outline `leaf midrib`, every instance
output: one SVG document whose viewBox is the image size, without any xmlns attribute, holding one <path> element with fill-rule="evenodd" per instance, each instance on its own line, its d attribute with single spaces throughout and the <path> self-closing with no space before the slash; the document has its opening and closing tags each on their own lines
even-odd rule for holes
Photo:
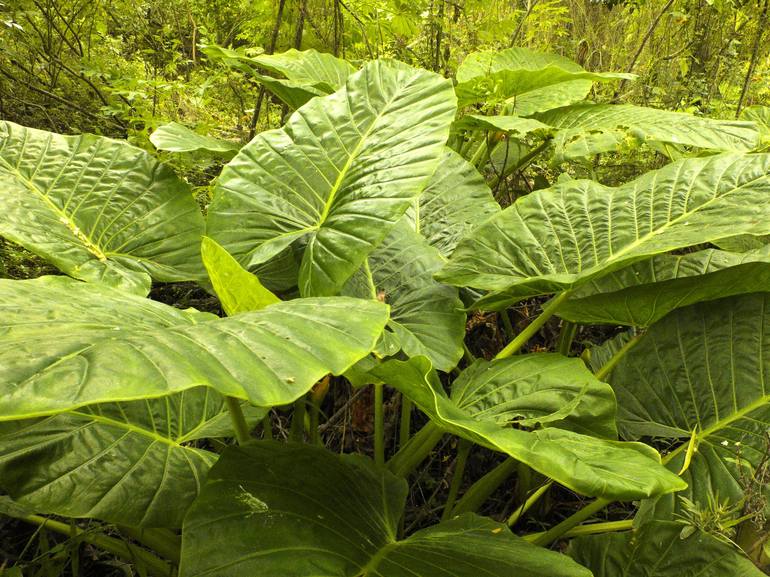
<svg viewBox="0 0 770 577">
<path fill-rule="evenodd" d="M 85 248 L 99 260 L 104 262 L 108 259 L 99 246 L 94 243 L 80 228 L 78 224 L 66 213 L 59 208 L 46 194 L 31 181 L 27 178 L 15 167 L 10 164 L 4 159 L 0 157 L 0 164 L 29 190 L 37 195 L 42 202 L 46 205 L 48 209 L 56 215 L 61 223 L 64 224 L 73 235 Z"/>
</svg>

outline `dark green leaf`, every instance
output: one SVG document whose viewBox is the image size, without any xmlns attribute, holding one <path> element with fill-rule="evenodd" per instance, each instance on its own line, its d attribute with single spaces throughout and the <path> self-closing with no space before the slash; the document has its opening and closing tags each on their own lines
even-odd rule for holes
<svg viewBox="0 0 770 577">
<path fill-rule="evenodd" d="M 209 482 L 186 518 L 183 533 L 181 577 L 307 577 L 314 575 L 328 577 L 478 577 L 480 571 L 491 577 L 590 577 L 590 573 L 562 555 L 538 548 L 511 534 L 505 525 L 469 514 L 418 532 L 404 540 L 396 541 L 398 522 L 403 512 L 407 491 L 406 483 L 362 456 L 339 456 L 313 446 L 260 442 L 227 450 L 209 475 Z"/>
</svg>

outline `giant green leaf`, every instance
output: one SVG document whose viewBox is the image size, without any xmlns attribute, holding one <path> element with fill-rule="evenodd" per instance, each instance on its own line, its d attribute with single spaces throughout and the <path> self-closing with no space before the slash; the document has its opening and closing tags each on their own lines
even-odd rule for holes
<svg viewBox="0 0 770 577">
<path fill-rule="evenodd" d="M 44 258 L 66 273 L 80 279 L 120 288 L 137 294 L 146 295 L 150 287 L 150 277 L 162 281 L 197 280 L 204 275 L 199 252 L 199 239 L 203 229 L 203 220 L 189 186 L 147 153 L 125 142 L 91 135 L 65 136 L 19 126 L 9 122 L 0 122 L 0 209 L 4 217 L 0 220 L 0 234 Z"/>
<path fill-rule="evenodd" d="M 448 257 L 452 252 L 461 238 L 486 218 L 500 211 L 500 207 L 496 201 L 484 179 L 474 167 L 459 154 L 446 147 L 438 167 L 417 201 L 406 213 L 407 218 L 417 231 L 427 239 L 430 245 L 438 249 L 442 255 Z"/>
<path fill-rule="evenodd" d="M 331 94 L 344 85 L 347 77 L 356 70 L 350 63 L 331 54 L 319 52 L 313 49 L 302 51 L 291 49 L 285 52 L 276 54 L 261 54 L 250 56 L 242 49 L 230 49 L 215 45 L 205 45 L 201 48 L 209 58 L 222 61 L 227 66 L 237 69 L 260 82 L 266 88 L 293 109 L 298 108 L 314 97 Z M 259 71 L 267 71 L 281 76 L 269 76 Z"/>
<path fill-rule="evenodd" d="M 260 67 L 281 75 L 286 78 L 275 78 L 261 74 L 254 74 L 265 87 L 294 109 L 298 108 L 314 97 L 330 94 L 342 87 L 350 74 L 356 70 L 348 61 L 336 57 L 331 54 L 319 52 L 313 49 L 302 51 L 291 49 L 285 52 L 270 55 L 263 54 L 253 58 L 253 63 Z"/>
<path fill-rule="evenodd" d="M 704 507 L 713 496 L 736 503 L 744 496 L 740 479 L 749 472 L 741 470 L 742 466 L 757 466 L 767 453 L 770 424 L 770 389 L 765 381 L 770 368 L 770 293 L 758 293 L 693 305 L 673 312 L 650 328 L 620 361 L 611 373 L 610 381 L 617 394 L 619 409 L 619 426 L 625 437 L 654 436 L 679 441 L 679 447 L 668 457 L 671 470 L 680 470 L 684 463 L 687 443 L 695 431 L 697 449 L 684 476 L 689 484 L 687 497 Z M 677 508 L 674 498 L 658 503 L 659 516 L 665 508 L 670 512 Z"/>
<path fill-rule="evenodd" d="M 299 284 L 301 295 L 325 295 L 338 293 L 345 281 L 361 266 L 367 254 L 376 247 L 423 189 L 440 161 L 456 107 L 450 83 L 437 75 L 396 62 L 374 61 L 349 77 L 344 88 L 332 95 L 312 100 L 293 114 L 284 128 L 259 134 L 223 170 L 214 189 L 214 198 L 208 213 L 208 234 L 248 267 L 270 259 L 299 238 L 307 242 L 300 269 Z"/>
<path fill-rule="evenodd" d="M 574 292 L 558 309 L 558 316 L 571 321 L 584 324 L 595 323 L 620 324 L 641 327 L 649 326 L 676 308 L 733 295 L 762 291 L 770 289 L 770 245 L 747 253 L 734 253 L 710 249 L 682 255 L 663 254 L 637 263 L 589 282 Z"/>
<path fill-rule="evenodd" d="M 688 114 L 631 105 L 580 103 L 543 112 L 535 116 L 537 120 L 557 130 L 552 143 L 556 160 L 560 161 L 589 156 L 615 150 L 630 136 L 642 142 L 653 141 L 720 151 L 748 151 L 755 147 L 758 141 L 758 133 L 753 123 L 742 121 L 730 121 L 698 117 Z"/>
<path fill-rule="evenodd" d="M 568 552 L 575 560 L 591 570 L 595 577 L 759 577 L 765 576 L 737 547 L 700 530 L 685 538 L 680 537 L 685 525 L 681 523 L 669 522 L 655 522 L 644 524 L 637 532 L 613 533 L 578 538 L 572 541 Z"/>
<path fill-rule="evenodd" d="M 756 126 L 759 131 L 761 142 L 766 145 L 770 143 L 770 107 L 757 105 L 745 108 L 741 113 L 740 118 L 742 120 L 755 123 Z"/>
<path fill-rule="evenodd" d="M 439 279 L 452 284 L 493 291 L 476 306 L 499 307 L 527 296 L 566 290 L 650 256 L 743 233 L 756 235 L 770 233 L 770 204 L 756 200 L 770 193 L 770 154 L 751 155 L 726 155 L 686 159 L 648 173 L 634 181 L 614 188 L 585 180 L 572 180 L 527 195 L 477 228 L 459 244 L 448 264 L 438 275 Z"/>
<path fill-rule="evenodd" d="M 477 577 L 481 574 L 491 577 L 590 577 L 590 573 L 563 555 L 538 548 L 511 534 L 505 525 L 474 515 L 465 515 L 418 532 L 400 541 L 396 537 L 407 494 L 407 483 L 361 456 L 335 455 L 315 446 L 258 442 L 244 447 L 228 449 L 211 471 L 208 482 L 184 523 L 180 577 L 311 577 Z"/>
<path fill-rule="evenodd" d="M 203 151 L 231 156 L 240 148 L 239 144 L 200 134 L 176 122 L 170 122 L 159 127 L 150 135 L 149 139 L 158 150 L 173 152 L 190 152 Z"/>
<path fill-rule="evenodd" d="M 134 400 L 163 396 L 201 385 L 214 388 L 223 394 L 250 401 L 253 405 L 268 406 L 287 404 L 308 391 L 315 382 L 329 372 L 339 375 L 373 348 L 388 318 L 387 307 L 379 302 L 339 297 L 302 299 L 275 304 L 264 309 L 223 319 L 193 310 L 186 311 L 101 286 L 82 283 L 63 277 L 44 277 L 26 281 L 0 280 L 0 420 L 47 415 L 95 403 Z"/>
<path fill-rule="evenodd" d="M 481 102 L 491 103 L 509 101 L 511 112 L 524 116 L 582 100 L 589 92 L 594 81 L 605 81 L 625 78 L 634 79 L 634 75 L 619 73 L 600 73 L 588 72 L 571 60 L 557 55 L 532 51 L 528 49 L 518 47 L 499 51 L 484 51 L 472 53 L 458 66 L 456 91 L 460 106 Z"/>
<path fill-rule="evenodd" d="M 347 282 L 344 293 L 364 298 L 378 298 L 391 306 L 391 314 L 388 326 L 398 341 L 398 346 L 409 356 L 426 355 L 439 370 L 448 371 L 455 367 L 463 354 L 462 344 L 465 334 L 466 316 L 456 288 L 441 284 L 433 279 L 433 274 L 445 263 L 437 249 L 431 247 L 425 239 L 411 228 L 407 220 L 401 220 L 383 242 L 367 259 L 365 266 Z"/>
<path fill-rule="evenodd" d="M 405 361 L 389 361 L 373 369 L 372 373 L 407 396 L 442 429 L 493 450 L 505 453 L 576 491 L 587 495 L 629 500 L 683 489 L 686 485 L 675 475 L 661 466 L 657 452 L 649 446 L 639 443 L 625 443 L 598 438 L 555 427 L 527 431 L 511 427 L 510 423 L 524 416 L 526 425 L 567 419 L 569 413 L 560 402 L 569 399 L 568 408 L 578 408 L 583 400 L 576 393 L 582 383 L 592 387 L 601 386 L 576 358 L 567 363 L 554 356 L 529 355 L 518 359 L 521 364 L 511 364 L 519 370 L 511 373 L 502 383 L 480 379 L 481 393 L 498 395 L 495 403 L 481 403 L 476 395 L 447 397 L 428 360 L 422 356 Z M 601 411 L 602 403 L 584 409 Z M 517 397 L 526 393 L 531 396 L 520 401 Z M 569 387 L 571 381 L 579 385 Z"/>
<path fill-rule="evenodd" d="M 199 387 L 159 399 L 95 405 L 42 418 L 0 423 L 0 486 L 20 503 L 37 511 L 73 517 L 91 517 L 134 526 L 159 526 L 180 527 L 185 512 L 199 492 L 209 468 L 217 460 L 217 454 L 193 447 L 189 442 L 200 437 L 232 436 L 230 418 L 221 395 L 207 387 Z M 264 410 L 246 406 L 245 411 L 249 422 L 254 423 L 264 414 Z"/>
</svg>

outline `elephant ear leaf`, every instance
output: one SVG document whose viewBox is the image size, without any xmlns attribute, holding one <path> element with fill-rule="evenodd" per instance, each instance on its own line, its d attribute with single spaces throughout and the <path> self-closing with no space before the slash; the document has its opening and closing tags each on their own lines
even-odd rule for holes
<svg viewBox="0 0 770 577">
<path fill-rule="evenodd" d="M 470 54 L 458 67 L 456 92 L 461 106 L 482 102 L 493 103 L 509 101 L 513 112 L 520 116 L 527 116 L 535 113 L 582 100 L 589 92 L 593 82 L 635 78 L 636 76 L 622 73 L 602 73 L 588 72 L 576 63 L 561 56 L 516 47 L 500 51 L 483 51 Z"/>
<path fill-rule="evenodd" d="M 761 577 L 766 574 L 760 570 L 732 543 L 696 529 L 688 537 L 683 531 L 688 527 L 682 523 L 670 522 L 651 522 L 632 532 L 618 533 L 581 537 L 572 541 L 567 553 L 582 565 L 590 569 L 595 577 L 679 577 L 685 576 L 712 577 L 740 576 L 745 577 Z"/>
<path fill-rule="evenodd" d="M 91 404 L 161 397 L 203 385 L 259 406 L 286 405 L 307 392 L 315 382 L 328 373 L 341 374 L 373 349 L 388 319 L 388 307 L 376 301 L 339 297 L 299 299 L 270 305 L 264 309 L 224 318 L 191 310 L 186 311 L 101 286 L 78 282 L 64 277 L 44 277 L 27 281 L 0 280 L 0 311 L 3 321 L 0 345 L 0 421 L 55 414 Z"/>
<path fill-rule="evenodd" d="M 44 258 L 69 275 L 82 280 L 103 284 L 143 296 L 149 292 L 151 278 L 161 281 L 198 280 L 205 277 L 199 253 L 199 240 L 203 230 L 203 218 L 189 186 L 177 177 L 171 169 L 159 163 L 149 154 L 125 142 L 91 135 L 66 136 L 23 127 L 9 122 L 0 122 L 0 208 L 5 216 L 0 222 L 0 234 Z"/>
<path fill-rule="evenodd" d="M 606 424 L 612 413 L 612 392 L 589 372 L 579 359 L 560 360 L 559 355 L 542 355 L 536 354 L 471 366 L 466 377 L 461 376 L 451 398 L 446 395 L 429 361 L 424 357 L 415 357 L 406 362 L 390 360 L 371 370 L 374 375 L 409 398 L 441 429 L 516 459 L 549 477 L 582 494 L 624 500 L 630 500 L 684 489 L 685 485 L 678 477 L 661 466 L 657 451 L 642 443 L 623 443 L 575 432 L 569 428 L 585 431 L 599 427 L 603 436 L 609 432 Z M 555 425 L 531 431 L 510 427 L 517 422 L 526 426 Z M 588 424 L 594 411 L 603 416 L 596 419 L 597 423 Z M 493 404 L 489 398 L 499 401 Z"/>
<path fill-rule="evenodd" d="M 380 243 L 423 189 L 439 164 L 457 106 L 450 82 L 437 75 L 396 62 L 374 61 L 348 78 L 344 87 L 330 96 L 313 99 L 293 114 L 282 129 L 259 134 L 223 170 L 214 189 L 214 198 L 208 212 L 208 234 L 248 268 L 267 261 L 301 238 L 305 245 L 299 275 L 299 290 L 303 296 L 338 294 L 347 279 L 360 267 L 368 254 Z"/>
<path fill-rule="evenodd" d="M 650 326 L 673 310 L 699 302 L 714 300 L 728 296 L 765 291 L 770 284 L 770 246 L 765 246 L 743 254 L 710 249 L 680 255 L 664 254 L 645 260 L 591 281 L 575 291 L 557 310 L 559 316 L 572 322 L 626 325 L 640 327 Z"/>
<path fill-rule="evenodd" d="M 448 577 L 507 577 L 514 574 L 535 577 L 590 577 L 590 572 L 565 556 L 536 547 L 513 535 L 505 525 L 469 513 L 398 540 L 396 534 L 407 496 L 407 483 L 361 456 L 335 455 L 319 447 L 263 441 L 226 450 L 210 473 L 206 485 L 184 521 L 180 577 L 239 577 L 273 577 L 277 575 L 326 575 L 338 577 L 435 577 L 438 570 Z"/>
<path fill-rule="evenodd" d="M 132 526 L 165 527 L 180 527 L 184 514 L 199 492 L 206 474 L 217 458 L 216 454 L 189 444 L 193 439 L 232 436 L 232 424 L 222 395 L 207 387 L 198 387 L 184 392 L 157 399 L 93 405 L 47 417 L 0 423 L 0 476 L 3 488 L 20 503 L 38 512 L 74 517 L 89 517 Z M 244 404 L 243 408 L 248 424 L 253 425 L 264 416 L 266 410 Z"/>
<path fill-rule="evenodd" d="M 707 150 L 747 152 L 757 145 L 759 135 L 754 124 L 746 121 L 728 121 L 699 117 L 688 114 L 631 105 L 580 103 L 544 112 L 535 116 L 537 120 L 554 128 L 556 133 L 553 142 L 555 160 L 560 161 L 575 159 L 615 150 L 629 137 L 642 142 L 654 142 L 689 146 Z"/>
<path fill-rule="evenodd" d="M 239 144 L 200 134 L 177 122 L 170 122 L 159 127 L 151 134 L 149 138 L 153 145 L 159 150 L 171 152 L 194 152 L 201 151 L 230 157 L 240 148 Z"/>
<path fill-rule="evenodd" d="M 441 284 L 433 279 L 433 275 L 444 263 L 437 249 L 431 247 L 423 237 L 412 229 L 406 220 L 402 219 L 383 242 L 367 259 L 365 266 L 350 279 L 342 293 L 361 298 L 377 298 L 390 305 L 391 313 L 388 329 L 392 331 L 394 344 L 409 356 L 426 355 L 439 370 L 448 371 L 455 367 L 463 354 L 462 342 L 465 335 L 466 316 L 456 288 Z M 383 351 L 385 357 L 398 351 Z"/>
<path fill-rule="evenodd" d="M 770 233 L 770 204 L 756 202 L 756 198 L 770 194 L 770 154 L 725 155 L 686 159 L 649 173 L 632 182 L 613 188 L 584 180 L 573 180 L 531 193 L 482 224 L 460 243 L 446 266 L 436 277 L 446 283 L 491 291 L 474 306 L 481 308 L 499 308 L 525 297 L 572 289 L 637 261 L 667 252 L 740 234 L 760 235 Z"/>
<path fill-rule="evenodd" d="M 651 327 L 619 361 L 608 377 L 617 395 L 619 408 L 618 425 L 625 438 L 649 436 L 677 441 L 680 445 L 666 457 L 670 469 L 674 471 L 686 470 L 682 475 L 690 487 L 682 495 L 700 507 L 707 507 L 715 495 L 733 505 L 742 502 L 751 476 L 767 474 L 757 468 L 762 466 L 770 448 L 767 432 L 770 427 L 770 390 L 766 382 L 770 364 L 770 294 L 765 292 L 732 297 L 676 310 Z M 663 519 L 682 513 L 682 500 L 673 498 L 662 498 L 655 503 L 645 502 L 643 509 L 648 514 Z M 697 449 L 693 454 L 687 449 L 692 436 Z"/>
</svg>

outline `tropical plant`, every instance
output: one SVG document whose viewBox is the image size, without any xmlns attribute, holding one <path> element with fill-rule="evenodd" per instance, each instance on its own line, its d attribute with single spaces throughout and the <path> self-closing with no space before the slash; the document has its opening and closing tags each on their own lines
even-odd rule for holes
<svg viewBox="0 0 770 577">
<path fill-rule="evenodd" d="M 0 484 L 3 513 L 68 534 L 72 527 L 40 514 L 108 521 L 133 540 L 130 546 L 104 534 L 78 536 L 127 559 L 149 574 L 183 576 L 477 576 L 723 575 L 732 567 L 751 577 L 766 560 L 766 488 L 770 472 L 767 307 L 770 165 L 751 112 L 743 122 L 716 121 L 638 107 L 584 102 L 594 82 L 628 79 L 628 74 L 592 73 L 561 57 L 515 49 L 469 55 L 456 82 L 394 60 L 373 60 L 358 68 L 316 51 L 254 56 L 222 52 L 231 65 L 245 67 L 294 110 L 281 128 L 260 133 L 242 148 L 171 125 L 158 129 L 151 141 L 171 154 L 198 151 L 232 157 L 212 183 L 204 218 L 188 185 L 163 163 L 125 142 L 92 136 L 67 137 L 3 122 L 0 126 L 0 234 L 50 262 L 66 275 L 0 281 Z M 542 152 L 557 162 L 616 149 L 631 137 L 682 158 L 618 186 L 567 178 L 501 206 L 490 189 L 511 181 Z M 329 374 L 374 391 L 374 456 L 333 454 L 321 446 L 318 423 Z M 411 474 L 447 434 L 458 438 L 455 472 L 439 523 L 412 532 L 403 523 Z M 596 500 L 541 533 L 510 530 L 555 486 Z M 195 282 L 217 296 L 224 316 L 170 306 L 147 297 L 152 282 Z M 511 341 L 484 359 L 465 342 L 468 311 L 500 311 Z M 476 513 L 516 470 L 521 496 L 504 524 Z M 576 358 L 573 342 L 580 324 L 624 325 L 631 328 Z M 461 493 L 464 467 L 474 447 L 500 454 L 503 461 Z M 385 438 L 385 387 L 401 395 L 398 447 Z M 293 406 L 290 442 L 271 439 L 274 410 Z M 508 313 L 525 299 L 543 311 L 517 332 Z M 560 317 L 557 352 L 527 345 Z M 625 502 L 626 519 L 585 523 L 615 501 Z M 552 542 L 573 537 L 566 555 L 546 549 Z M 415 406 L 426 425 L 411 435 Z"/>
</svg>

